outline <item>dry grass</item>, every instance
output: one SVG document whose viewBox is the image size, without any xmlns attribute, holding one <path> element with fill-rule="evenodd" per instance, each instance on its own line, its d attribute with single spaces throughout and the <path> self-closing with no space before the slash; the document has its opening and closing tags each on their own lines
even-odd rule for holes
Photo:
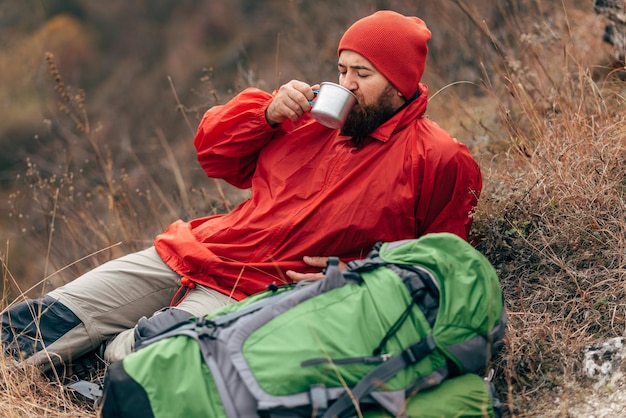
<svg viewBox="0 0 626 418">
<path fill-rule="evenodd" d="M 585 97 L 597 97 L 599 107 L 565 109 L 555 114 L 538 118 L 533 137 L 518 137 L 514 148 L 489 171 L 492 191 L 482 203 L 476 226 L 484 238 L 479 248 L 488 256 L 500 274 L 510 315 L 507 350 L 499 366 L 506 382 L 510 411 L 520 415 L 536 402 L 536 396 L 541 395 L 552 401 L 555 388 L 563 388 L 565 383 L 579 378 L 582 349 L 598 339 L 623 335 L 626 324 L 624 300 L 626 273 L 626 117 L 618 110 L 626 105 L 626 101 L 610 90 L 600 93 L 589 84 Z"/>
<path fill-rule="evenodd" d="M 479 247 L 493 263 L 500 275 L 510 316 L 506 350 L 497 364 L 501 396 L 512 416 L 567 416 L 568 407 L 582 401 L 588 382 L 580 375 L 582 350 L 601 339 L 623 335 L 626 325 L 626 218 L 626 101 L 626 86 L 620 77 L 626 69 L 608 70 L 602 75 L 582 65 L 570 43 L 571 33 L 567 24 L 554 43 L 537 39 L 531 31 L 512 38 L 513 43 L 527 48 L 509 48 L 499 44 L 500 64 L 487 76 L 500 82 L 488 83 L 493 100 L 498 104 L 500 118 L 508 139 L 508 147 L 483 165 L 487 182 L 476 220 Z M 564 403 L 556 406 L 554 398 L 562 398 Z"/>
<path fill-rule="evenodd" d="M 506 348 L 495 365 L 498 391 L 509 416 L 567 416 L 568 404 L 575 405 L 587 383 L 580 373 L 583 348 L 601 339 L 623 335 L 626 328 L 626 163 L 626 84 L 618 76 L 624 76 L 624 68 L 599 66 L 588 58 L 593 40 L 579 43 L 586 35 L 577 27 L 589 28 L 590 16 L 567 10 L 545 10 L 541 2 L 523 1 L 515 14 L 501 9 L 503 36 L 496 36 L 482 21 L 476 10 L 464 1 L 452 1 L 483 36 L 476 49 L 480 48 L 483 77 L 471 87 L 481 91 L 469 100 L 454 95 L 455 85 L 431 101 L 431 106 L 438 122 L 459 136 L 471 137 L 471 148 L 483 167 L 485 187 L 475 219 L 474 242 L 496 267 L 501 279 L 510 320 Z M 174 218 L 227 211 L 238 198 L 217 187 L 205 189 L 191 187 L 189 176 L 177 166 L 178 156 L 163 132 L 155 132 L 154 143 L 163 148 L 164 159 L 154 163 L 176 180 L 167 192 L 130 150 L 134 169 L 128 172 L 118 158 L 120 150 L 102 138 L 98 127 L 91 126 L 84 105 L 84 93 L 66 87 L 51 58 L 50 63 L 61 105 L 57 120 L 51 122 L 67 141 L 55 151 L 54 162 L 45 167 L 32 163 L 22 177 L 23 184 L 11 197 L 13 220 L 47 261 L 43 282 L 17 282 L 11 274 L 8 260 L 2 259 L 5 305 L 32 287 L 39 291 L 55 286 L 110 257 L 141 247 Z M 16 370 L 2 364 L 1 416 L 96 416 L 91 406 L 81 403 L 57 384 L 44 381 L 35 370 Z M 535 13 L 549 13 L 551 18 L 538 21 Z M 555 407 L 553 399 L 559 396 L 563 402 Z M 438 111 L 444 102 L 453 106 Z"/>
<path fill-rule="evenodd" d="M 46 378 L 36 367 L 22 365 L 17 366 L 12 358 L 8 358 L 4 354 L 0 354 L 0 390 L 2 394 L 0 398 L 0 415 L 4 418 L 43 417 L 64 418 L 77 417 L 95 417 L 96 413 L 93 402 L 87 400 L 61 385 L 58 380 Z M 4 258 L 0 258 L 0 268 L 4 285 L 15 281 L 8 269 Z M 8 306 L 8 302 L 4 293 L 2 303 L 3 307 Z"/>
<path fill-rule="evenodd" d="M 0 400 L 0 416 L 5 418 L 42 417 L 67 418 L 92 417 L 96 416 L 93 404 L 79 397 L 61 385 L 56 384 L 44 379 L 38 371 L 32 368 L 23 369 L 12 367 L 5 358 L 0 358 L 0 389 L 2 393 Z"/>
</svg>

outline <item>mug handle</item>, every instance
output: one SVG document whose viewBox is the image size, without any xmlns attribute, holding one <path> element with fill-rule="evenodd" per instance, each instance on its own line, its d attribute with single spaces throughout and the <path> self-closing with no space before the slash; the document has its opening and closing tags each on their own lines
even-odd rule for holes
<svg viewBox="0 0 626 418">
<path fill-rule="evenodd" d="M 316 90 L 313 90 L 314 95 L 317 96 L 318 92 L 319 94 L 319 89 L 314 89 Z M 314 100 L 309 100 L 309 104 L 312 105 L 314 104 Z"/>
</svg>

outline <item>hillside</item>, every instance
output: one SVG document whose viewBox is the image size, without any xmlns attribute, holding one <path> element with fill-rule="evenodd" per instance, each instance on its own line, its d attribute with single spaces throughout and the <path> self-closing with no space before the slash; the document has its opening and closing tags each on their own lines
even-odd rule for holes
<svg viewBox="0 0 626 418">
<path fill-rule="evenodd" d="M 208 107 L 222 103 L 245 86 L 257 86 L 268 91 L 293 78 L 314 82 L 336 79 L 336 44 L 345 26 L 376 9 L 388 8 L 422 17 L 434 33 L 424 82 L 430 86 L 429 116 L 467 145 L 483 169 L 484 185 L 471 242 L 490 259 L 500 277 L 510 318 L 506 348 L 494 366 L 498 391 L 508 417 L 588 416 L 591 399 L 617 398 L 625 379 L 598 385 L 583 372 L 586 348 L 622 335 L 626 326 L 625 294 L 626 266 L 626 80 L 622 49 L 603 40 L 606 25 L 620 25 L 594 11 L 594 1 L 557 1 L 509 0 L 411 2 L 400 0 L 331 1 L 235 0 L 224 2 L 117 0 L 101 4 L 84 0 L 40 2 L 29 1 L 0 3 L 0 148 L 0 251 L 5 305 L 24 294 L 35 296 L 112 257 L 149 245 L 154 236 L 174 220 L 227 211 L 248 194 L 207 178 L 196 162 L 192 139 L 199 118 Z M 57 386 L 39 381 L 33 371 L 17 374 L 3 369 L 5 396 L 0 404 L 2 416 L 21 416 L 25 403 L 47 417 L 96 416 L 89 404 L 80 403 Z M 598 403 L 595 416 L 611 416 L 615 409 L 603 413 Z"/>
</svg>

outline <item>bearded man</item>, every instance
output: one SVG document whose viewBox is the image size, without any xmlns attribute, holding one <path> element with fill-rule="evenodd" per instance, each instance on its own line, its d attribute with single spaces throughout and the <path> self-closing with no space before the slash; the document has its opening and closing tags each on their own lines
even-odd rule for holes
<svg viewBox="0 0 626 418">
<path fill-rule="evenodd" d="M 480 169 L 465 147 L 425 116 L 428 91 L 422 80 L 431 33 L 421 19 L 381 10 L 354 23 L 341 38 L 338 48 L 339 84 L 353 92 L 358 100 L 341 130 L 325 127 L 311 117 L 311 101 L 318 86 L 292 79 L 272 94 L 253 88 L 246 89 L 224 105 L 209 109 L 200 123 L 195 140 L 199 163 L 209 177 L 222 179 L 239 188 L 251 188 L 251 197 L 228 213 L 188 221 L 178 220 L 156 237 L 153 247 L 106 263 L 37 300 L 25 300 L 2 315 L 2 341 L 6 351 L 39 364 L 71 361 L 106 344 L 105 359 L 111 361 L 119 360 L 132 351 L 135 341 L 173 319 L 205 315 L 221 306 L 284 283 L 321 277 L 328 256 L 336 256 L 345 262 L 365 257 L 376 242 L 411 239 L 433 232 L 450 232 L 467 239 L 482 184 Z"/>
</svg>

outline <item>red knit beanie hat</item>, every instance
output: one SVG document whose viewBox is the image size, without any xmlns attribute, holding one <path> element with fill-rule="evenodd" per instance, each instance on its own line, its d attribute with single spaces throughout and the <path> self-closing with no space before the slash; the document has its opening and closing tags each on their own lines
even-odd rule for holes
<svg viewBox="0 0 626 418">
<path fill-rule="evenodd" d="M 415 94 L 424 71 L 428 51 L 427 44 L 431 37 L 431 33 L 422 20 L 416 17 L 408 17 L 392 11 L 379 11 L 369 16 L 361 19 L 347 29 L 338 46 L 338 55 L 343 50 L 351 50 L 363 56 L 408 100 Z"/>
</svg>

